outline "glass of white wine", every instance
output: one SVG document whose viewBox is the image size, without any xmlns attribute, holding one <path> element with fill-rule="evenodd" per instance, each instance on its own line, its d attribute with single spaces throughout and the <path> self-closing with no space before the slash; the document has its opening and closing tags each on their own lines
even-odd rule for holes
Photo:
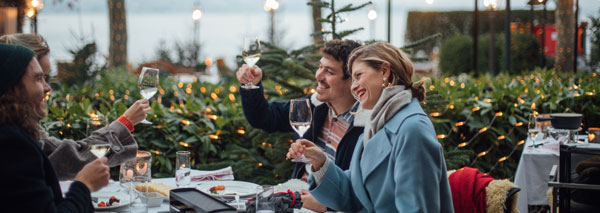
<svg viewBox="0 0 600 213">
<path fill-rule="evenodd" d="M 534 144 L 535 144 L 536 135 L 540 132 L 536 125 L 536 116 L 533 114 L 535 113 L 531 113 L 528 119 L 528 136 L 531 140 L 533 145 Z"/>
<path fill-rule="evenodd" d="M 260 39 L 257 37 L 244 37 L 242 53 L 242 57 L 244 61 L 249 67 L 253 67 L 260 58 L 262 54 L 261 52 Z M 245 89 L 255 89 L 260 88 L 251 82 L 249 82 L 244 85 L 240 86 Z"/>
<path fill-rule="evenodd" d="M 155 95 L 158 89 L 159 79 L 159 70 L 155 68 L 145 67 L 143 67 L 139 77 L 138 83 L 138 87 L 143 98 L 148 100 L 153 96 Z M 153 124 L 145 119 L 140 123 L 149 124 Z"/>
<path fill-rule="evenodd" d="M 289 116 L 290 124 L 295 131 L 296 131 L 302 140 L 303 136 L 310 127 L 312 119 L 312 111 L 310 105 L 309 99 L 303 98 L 293 99 L 290 102 L 290 109 Z M 299 158 L 295 158 L 290 161 L 294 162 L 309 162 L 310 160 L 303 155 Z"/>
<path fill-rule="evenodd" d="M 98 158 L 100 158 L 104 157 L 107 152 L 109 151 L 110 145 L 111 144 L 94 144 L 89 146 L 90 150 L 90 152 Z"/>
</svg>

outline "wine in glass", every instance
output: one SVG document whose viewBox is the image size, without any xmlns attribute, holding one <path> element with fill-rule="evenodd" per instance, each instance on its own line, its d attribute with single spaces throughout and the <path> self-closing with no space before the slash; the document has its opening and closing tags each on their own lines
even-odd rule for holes
<svg viewBox="0 0 600 213">
<path fill-rule="evenodd" d="M 528 135 L 531 140 L 532 140 L 532 144 L 535 144 L 535 139 L 536 135 L 541 131 L 537 128 L 536 123 L 536 118 L 534 114 L 533 113 L 529 116 L 528 123 Z"/>
<path fill-rule="evenodd" d="M 295 131 L 296 131 L 302 140 L 303 136 L 310 127 L 312 119 L 312 113 L 309 101 L 309 99 L 303 98 L 298 99 L 294 99 L 290 101 L 290 109 L 289 116 L 290 124 Z M 290 161 L 297 162 L 308 162 L 311 160 L 302 155 L 302 157 L 293 159 Z"/>
<path fill-rule="evenodd" d="M 111 144 L 92 144 L 94 145 L 90 145 L 90 152 L 98 158 L 100 158 L 104 157 L 107 152 L 109 151 L 110 145 Z"/>
<path fill-rule="evenodd" d="M 155 95 L 158 89 L 159 79 L 159 70 L 155 68 L 143 67 L 143 68 L 139 77 L 138 83 L 138 87 L 143 98 L 148 100 L 149 99 L 154 95 Z M 140 123 L 149 124 L 153 124 L 145 119 Z"/>
<path fill-rule="evenodd" d="M 261 54 L 260 41 L 258 37 L 245 37 L 243 43 L 244 41 L 242 52 L 242 57 L 244 61 L 249 67 L 253 67 L 260 58 Z M 245 89 L 255 89 L 259 88 L 259 87 L 255 85 L 254 86 L 252 82 L 249 82 L 244 85 L 240 86 Z"/>
</svg>

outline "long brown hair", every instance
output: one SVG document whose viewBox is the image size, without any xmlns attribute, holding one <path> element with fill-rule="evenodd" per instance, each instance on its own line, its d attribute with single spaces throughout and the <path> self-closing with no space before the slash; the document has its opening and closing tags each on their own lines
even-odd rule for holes
<svg viewBox="0 0 600 213">
<path fill-rule="evenodd" d="M 17 44 L 22 45 L 34 51 L 35 57 L 39 60 L 46 55 L 49 54 L 50 50 L 48 45 L 46 41 L 42 36 L 35 34 L 10 34 L 8 35 L 4 35 L 0 37 L 0 42 L 2 43 Z"/>
<path fill-rule="evenodd" d="M 417 82 L 412 82 L 411 79 L 414 71 L 413 64 L 409 58 L 404 52 L 390 44 L 385 42 L 377 42 L 357 48 L 351 55 L 348 61 L 348 69 L 352 71 L 352 64 L 357 60 L 364 61 L 369 66 L 376 70 L 380 70 L 384 64 L 389 64 L 390 68 L 390 77 L 386 80 L 392 85 L 404 85 L 406 88 L 411 90 L 413 97 L 417 97 L 419 101 L 423 101 L 425 98 L 425 91 L 424 84 L 426 79 L 423 79 Z"/>
<path fill-rule="evenodd" d="M 36 140 L 39 140 L 42 132 L 42 129 L 39 123 L 44 116 L 39 112 L 39 108 L 37 104 L 32 102 L 22 97 L 26 97 L 26 89 L 22 79 L 3 94 L 0 95 L 0 124 L 11 124 L 19 126 L 27 132 L 30 136 Z"/>
</svg>

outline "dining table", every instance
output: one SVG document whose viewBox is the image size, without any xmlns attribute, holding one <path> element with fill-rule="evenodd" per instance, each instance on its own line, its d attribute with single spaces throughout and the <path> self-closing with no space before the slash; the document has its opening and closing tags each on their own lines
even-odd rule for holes
<svg viewBox="0 0 600 213">
<path fill-rule="evenodd" d="M 547 194 L 548 188 L 548 183 L 550 180 L 550 173 L 553 166 L 559 164 L 559 160 L 560 146 L 559 142 L 551 137 L 546 137 L 541 134 L 537 134 L 534 141 L 531 137 L 527 138 L 519 161 L 514 180 L 514 184 L 521 188 L 518 197 L 518 202 L 517 207 L 520 212 L 528 212 L 528 206 L 549 205 Z M 575 140 L 581 143 L 587 143 L 587 136 L 583 135 L 576 135 Z M 574 155 L 572 163 L 574 164 L 587 157 Z"/>
<path fill-rule="evenodd" d="M 276 191 L 285 191 L 289 189 L 293 191 L 299 191 L 303 189 L 308 189 L 308 184 L 298 179 L 292 179 L 284 183 L 276 185 Z M 116 193 L 114 192 L 124 193 L 127 189 L 122 186 L 118 180 L 110 180 L 108 185 L 97 192 L 92 193 L 92 196 L 99 193 Z M 188 185 L 183 187 L 192 188 L 196 188 L 204 192 L 207 186 L 210 186 L 222 184 L 228 181 L 212 180 L 208 180 L 206 181 L 193 181 Z M 148 213 L 165 213 L 170 212 L 170 204 L 167 198 L 160 203 L 160 206 L 152 207 L 148 207 Z M 228 201 L 227 203 L 237 208 L 239 212 L 245 212 L 245 203 L 250 198 L 255 198 L 252 196 L 250 197 L 240 197 L 238 201 Z M 174 177 L 170 177 L 168 178 L 153 178 L 151 182 L 161 183 L 174 188 L 178 188 Z M 102 213 L 113 212 L 129 212 L 129 205 L 123 205 L 122 207 L 107 209 L 96 209 L 96 212 Z M 61 190 L 64 194 L 68 189 L 72 181 L 60 181 Z M 245 184 L 255 186 L 255 184 L 242 181 L 229 181 L 228 184 Z M 294 212 L 299 213 L 314 212 L 310 210 L 302 208 L 303 209 L 294 209 Z"/>
</svg>

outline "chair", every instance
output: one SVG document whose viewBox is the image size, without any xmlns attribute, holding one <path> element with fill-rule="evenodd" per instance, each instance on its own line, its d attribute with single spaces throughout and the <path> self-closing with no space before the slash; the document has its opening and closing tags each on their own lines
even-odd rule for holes
<svg viewBox="0 0 600 213">
<path fill-rule="evenodd" d="M 485 188 L 485 192 L 486 212 L 503 212 L 507 213 L 514 212 L 518 212 L 517 207 L 517 203 L 518 193 L 521 189 L 510 181 L 502 180 L 494 180 L 496 179 L 490 181 Z M 459 186 L 463 186 L 466 184 L 475 184 L 475 180 L 471 179 L 449 178 L 449 182 L 451 186 L 451 188 L 455 188 Z M 451 193 L 453 194 L 453 199 L 461 199 L 473 202 L 478 199 L 470 197 L 468 198 L 455 197 L 455 193 Z M 449 171 L 448 173 L 448 177 L 456 171 Z M 464 181 L 474 182 L 472 183 L 464 183 Z M 489 181 L 489 176 L 485 175 Z M 464 169 L 458 169 L 459 172 Z M 457 210 L 457 207 L 454 208 Z"/>
</svg>

